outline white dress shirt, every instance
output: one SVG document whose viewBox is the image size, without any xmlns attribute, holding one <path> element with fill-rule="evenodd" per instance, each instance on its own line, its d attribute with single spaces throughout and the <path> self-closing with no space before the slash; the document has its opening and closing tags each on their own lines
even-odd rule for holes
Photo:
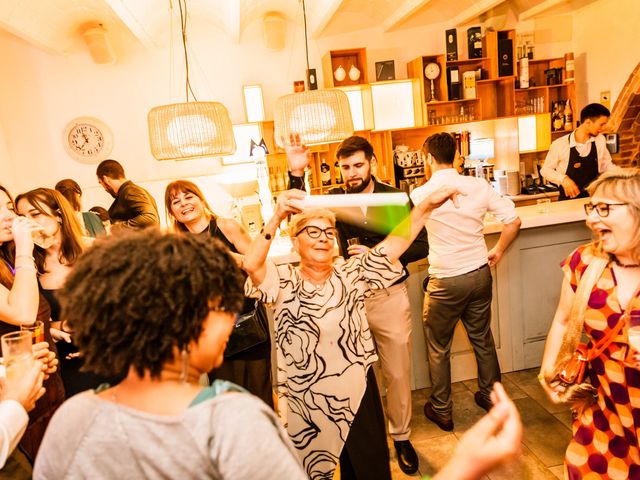
<svg viewBox="0 0 640 480">
<path fill-rule="evenodd" d="M 16 447 L 23 434 L 26 429 L 29 419 L 28 414 L 20 403 L 14 400 L 4 400 L 0 402 L 0 469 L 4 467 L 7 459 Z"/>
<path fill-rule="evenodd" d="M 488 253 L 483 232 L 483 221 L 486 213 L 490 212 L 498 220 L 506 224 L 515 221 L 517 217 L 514 202 L 499 195 L 485 179 L 459 175 L 453 167 L 435 171 L 427 183 L 411 192 L 411 198 L 417 206 L 427 195 L 442 186 L 455 186 L 463 195 L 458 196 L 460 208 L 456 208 L 451 200 L 433 211 L 426 223 L 429 242 L 429 274 L 438 278 L 447 278 L 463 274 L 475 270 L 488 262 Z"/>
<path fill-rule="evenodd" d="M 560 185 L 565 176 L 569 161 L 570 153 L 570 149 L 575 146 L 577 151 L 580 156 L 585 157 L 589 154 L 592 144 L 595 143 L 598 161 L 598 172 L 600 173 L 615 168 L 612 162 L 611 156 L 606 147 L 605 137 L 601 134 L 595 137 L 590 137 L 586 143 L 577 143 L 575 139 L 575 131 L 555 140 L 551 145 L 541 170 L 541 175 L 548 181 Z"/>
</svg>

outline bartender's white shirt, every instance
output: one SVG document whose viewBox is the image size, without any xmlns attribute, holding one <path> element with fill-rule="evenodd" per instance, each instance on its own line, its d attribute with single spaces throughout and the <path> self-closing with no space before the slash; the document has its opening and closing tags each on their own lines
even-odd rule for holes
<svg viewBox="0 0 640 480">
<path fill-rule="evenodd" d="M 472 271 L 486 264 L 488 260 L 488 253 L 483 232 L 483 221 L 486 213 L 490 212 L 501 222 L 507 224 L 517 219 L 514 202 L 499 195 L 485 179 L 460 175 L 453 167 L 435 171 L 428 182 L 412 191 L 411 198 L 417 206 L 427 195 L 442 186 L 455 186 L 463 195 L 458 196 L 460 208 L 456 208 L 451 200 L 433 211 L 426 223 L 429 246 L 429 274 L 437 278 L 448 278 Z"/>
<path fill-rule="evenodd" d="M 4 400 L 0 402 L 0 469 L 4 467 L 7 459 L 16 447 L 23 434 L 27 426 L 29 418 L 27 413 L 21 404 L 14 400 Z"/>
<path fill-rule="evenodd" d="M 598 171 L 601 173 L 610 169 L 614 168 L 610 154 L 606 147 L 605 137 L 601 134 L 595 137 L 591 137 L 586 143 L 577 143 L 575 139 L 575 131 L 567 135 L 563 136 L 555 140 L 551 145 L 540 173 L 547 180 L 558 185 L 560 185 L 566 173 L 569 161 L 570 153 L 570 149 L 575 146 L 578 153 L 581 157 L 586 157 L 589 153 L 592 143 L 595 143 L 598 161 Z"/>
</svg>

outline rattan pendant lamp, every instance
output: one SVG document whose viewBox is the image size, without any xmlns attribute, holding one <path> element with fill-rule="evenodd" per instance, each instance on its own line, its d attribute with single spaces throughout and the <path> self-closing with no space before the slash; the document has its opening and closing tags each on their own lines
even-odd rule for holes
<svg viewBox="0 0 640 480">
<path fill-rule="evenodd" d="M 150 145 L 153 156 L 158 160 L 182 160 L 196 157 L 228 155 L 235 153 L 236 147 L 231 121 L 226 108 L 221 102 L 203 102 L 197 101 L 189 81 L 189 65 L 188 61 L 186 28 L 187 16 L 187 0 L 177 0 L 180 8 L 181 29 L 186 73 L 185 88 L 186 102 L 155 107 L 148 113 L 148 121 Z M 194 101 L 190 101 L 190 92 Z"/>
<path fill-rule="evenodd" d="M 314 145 L 341 141 L 353 134 L 353 123 L 347 95 L 343 91 L 336 89 L 325 89 L 323 90 L 312 90 L 286 95 L 277 99 L 274 111 L 274 126 L 276 142 L 283 148 L 282 142 L 287 142 L 291 134 L 300 134 L 301 140 L 305 145 Z M 302 4 L 304 23 L 306 63 L 309 72 L 309 62 L 305 0 L 301 0 Z"/>
</svg>

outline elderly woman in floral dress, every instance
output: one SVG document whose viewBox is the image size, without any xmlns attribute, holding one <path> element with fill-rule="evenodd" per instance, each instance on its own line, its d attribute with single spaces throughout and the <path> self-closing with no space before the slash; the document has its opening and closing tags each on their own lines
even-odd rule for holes
<svg viewBox="0 0 640 480">
<path fill-rule="evenodd" d="M 288 214 L 300 212 L 298 201 L 305 196 L 300 190 L 291 190 L 281 194 L 273 217 L 265 226 L 244 258 L 243 267 L 249 276 L 246 286 L 246 293 L 274 306 L 277 361 L 277 384 L 280 413 L 309 478 L 331 478 L 339 461 L 342 479 L 358 478 L 370 480 L 391 478 L 383 414 L 373 371 L 370 367 L 378 359 L 366 318 L 364 299 L 372 290 L 388 287 L 402 275 L 403 269 L 398 259 L 423 227 L 431 211 L 450 199 L 455 200 L 456 189 L 443 187 L 419 204 L 398 228 L 404 234 L 389 236 L 377 246 L 365 253 L 341 262 L 333 262 L 334 242 L 337 234 L 334 215 L 328 210 L 310 209 L 292 217 L 288 227 L 294 248 L 300 256 L 300 264 L 297 268 L 289 264 L 277 266 L 266 260 L 270 244 L 279 224 Z"/>
</svg>

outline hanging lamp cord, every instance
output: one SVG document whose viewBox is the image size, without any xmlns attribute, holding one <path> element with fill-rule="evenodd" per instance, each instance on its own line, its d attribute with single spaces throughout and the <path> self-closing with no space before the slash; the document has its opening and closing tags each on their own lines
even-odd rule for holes
<svg viewBox="0 0 640 480">
<path fill-rule="evenodd" d="M 307 25 L 307 20 L 306 13 L 305 0 L 302 0 L 303 15 L 304 23 L 305 46 L 305 48 L 307 72 L 309 71 L 309 57 L 308 46 Z"/>
<path fill-rule="evenodd" d="M 185 90 L 186 102 L 189 103 L 189 91 L 196 102 L 197 101 L 196 97 L 191 86 L 189 78 L 189 67 L 187 45 L 187 0 L 178 0 L 179 8 L 180 12 L 181 28 L 181 33 L 184 57 L 185 61 Z"/>
</svg>

